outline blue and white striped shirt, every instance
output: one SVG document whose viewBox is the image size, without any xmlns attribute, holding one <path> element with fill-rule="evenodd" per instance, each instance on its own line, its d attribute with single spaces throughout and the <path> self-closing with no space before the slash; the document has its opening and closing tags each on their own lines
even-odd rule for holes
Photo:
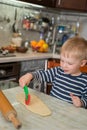
<svg viewBox="0 0 87 130">
<path fill-rule="evenodd" d="M 46 70 L 40 70 L 32 73 L 34 77 L 34 79 L 35 79 L 42 83 L 43 82 L 51 82 L 52 84 L 52 89 L 50 93 L 50 95 L 65 101 L 71 103 L 72 103 L 71 96 L 70 98 L 70 93 L 72 93 L 76 96 L 77 96 L 83 101 L 85 109 L 86 107 L 87 109 L 87 74 L 81 73 L 81 75 L 77 76 L 72 76 L 69 74 L 65 74 L 63 70 L 59 67 L 54 67 L 56 68 L 52 68 L 45 71 Z"/>
</svg>

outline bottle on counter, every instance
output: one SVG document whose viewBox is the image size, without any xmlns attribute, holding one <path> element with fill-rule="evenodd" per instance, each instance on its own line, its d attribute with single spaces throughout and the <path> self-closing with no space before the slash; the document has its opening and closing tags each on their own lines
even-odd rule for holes
<svg viewBox="0 0 87 130">
<path fill-rule="evenodd" d="M 62 44 L 69 38 L 68 34 L 64 34 L 62 37 L 62 42 L 61 40 Z"/>
</svg>

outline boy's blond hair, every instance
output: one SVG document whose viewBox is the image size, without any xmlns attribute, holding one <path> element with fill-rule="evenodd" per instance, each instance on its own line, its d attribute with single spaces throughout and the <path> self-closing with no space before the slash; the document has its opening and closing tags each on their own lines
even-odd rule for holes
<svg viewBox="0 0 87 130">
<path fill-rule="evenodd" d="M 65 55 L 66 53 L 67 57 L 72 56 L 75 58 L 78 58 L 82 60 L 87 60 L 87 40 L 86 40 L 83 38 L 76 36 L 72 38 L 69 38 L 63 45 L 61 49 L 61 53 Z"/>
</svg>

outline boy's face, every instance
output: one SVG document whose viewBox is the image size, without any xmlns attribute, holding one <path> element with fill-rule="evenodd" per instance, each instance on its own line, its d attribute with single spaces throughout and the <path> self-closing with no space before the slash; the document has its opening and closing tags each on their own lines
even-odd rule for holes
<svg viewBox="0 0 87 130">
<path fill-rule="evenodd" d="M 60 59 L 60 63 L 61 67 L 64 71 L 66 74 L 70 74 L 74 76 L 78 76 L 81 72 L 80 73 L 80 68 L 82 64 L 82 61 L 79 59 L 74 58 L 76 57 L 72 57 L 68 56 L 67 58 L 67 55 L 65 55 L 61 54 Z"/>
</svg>

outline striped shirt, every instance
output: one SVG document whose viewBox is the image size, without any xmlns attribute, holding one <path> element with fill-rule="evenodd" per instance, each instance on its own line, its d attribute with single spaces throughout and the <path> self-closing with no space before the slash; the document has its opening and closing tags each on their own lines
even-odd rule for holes
<svg viewBox="0 0 87 130">
<path fill-rule="evenodd" d="M 32 73 L 34 77 L 34 80 L 39 80 L 37 81 L 41 83 L 44 82 L 48 82 L 52 83 L 52 89 L 50 93 L 50 95 L 65 101 L 71 103 L 72 103 L 71 96 L 70 98 L 70 93 L 72 93 L 76 96 L 77 96 L 82 100 L 84 104 L 84 108 L 87 108 L 87 74 L 81 73 L 81 75 L 77 76 L 72 76 L 69 74 L 65 74 L 63 70 L 59 67 L 55 67 L 50 69 L 49 69 L 45 71 L 46 70 L 40 70 Z"/>
</svg>

